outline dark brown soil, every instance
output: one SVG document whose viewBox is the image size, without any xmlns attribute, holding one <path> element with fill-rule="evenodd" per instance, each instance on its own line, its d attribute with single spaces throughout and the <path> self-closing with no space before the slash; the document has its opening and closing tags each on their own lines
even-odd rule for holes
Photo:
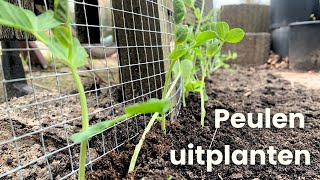
<svg viewBox="0 0 320 180">
<path fill-rule="evenodd" d="M 206 105 L 207 113 L 206 124 L 205 128 L 200 128 L 200 101 L 198 95 L 191 95 L 187 101 L 187 107 L 182 109 L 178 118 L 168 124 L 168 133 L 165 137 L 159 129 L 159 125 L 155 126 L 146 140 L 138 160 L 135 174 L 127 175 L 130 159 L 137 141 L 126 145 L 111 153 L 93 166 L 93 171 L 88 172 L 88 179 L 166 179 L 171 176 L 175 179 L 269 179 L 320 179 L 320 124 L 319 117 L 320 101 L 319 90 L 310 90 L 302 86 L 292 86 L 290 82 L 281 79 L 273 75 L 271 71 L 250 69 L 236 68 L 234 73 L 230 73 L 226 70 L 217 71 L 208 81 L 207 88 L 209 99 Z M 293 165 L 285 166 L 262 165 L 250 166 L 223 165 L 215 166 L 213 172 L 208 173 L 205 166 L 174 166 L 170 160 L 170 150 L 179 150 L 187 147 L 189 143 L 208 149 L 214 134 L 214 109 L 225 109 L 230 112 L 251 113 L 263 112 L 267 108 L 271 108 L 273 113 L 303 113 L 306 118 L 306 129 L 252 129 L 247 127 L 240 129 L 235 129 L 228 123 L 223 124 L 222 128 L 217 131 L 212 148 L 224 151 L 224 145 L 230 145 L 232 149 L 251 150 L 266 149 L 270 146 L 274 146 L 278 149 L 300 150 L 305 149 L 311 153 L 311 166 L 297 166 Z"/>
</svg>

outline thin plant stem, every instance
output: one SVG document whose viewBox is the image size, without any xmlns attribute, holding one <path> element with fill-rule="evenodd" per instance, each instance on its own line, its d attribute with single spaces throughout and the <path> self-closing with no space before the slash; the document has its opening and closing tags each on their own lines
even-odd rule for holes
<svg viewBox="0 0 320 180">
<path fill-rule="evenodd" d="M 169 71 L 167 72 L 165 82 L 164 88 L 162 96 L 163 97 L 166 95 L 169 87 L 169 85 L 171 78 L 173 69 L 175 64 L 177 60 L 173 60 L 170 65 Z"/>
<path fill-rule="evenodd" d="M 78 90 L 80 98 L 81 109 L 82 119 L 82 131 L 88 130 L 89 126 L 88 113 L 87 102 L 83 85 L 81 81 L 81 79 L 75 67 L 70 67 L 70 69 L 72 73 L 73 78 L 76 84 L 76 86 Z M 87 140 L 85 140 L 81 142 L 80 147 L 80 153 L 79 168 L 79 172 L 78 179 L 81 180 L 85 180 L 85 167 L 86 163 L 87 145 L 88 144 Z"/>
<path fill-rule="evenodd" d="M 160 114 L 161 113 L 155 113 L 152 117 L 144 131 L 141 138 L 140 138 L 139 142 L 136 146 L 131 160 L 129 168 L 128 173 L 130 173 L 134 171 L 136 162 L 143 144 L 145 139 L 146 139 L 146 136 L 150 131 L 155 122 L 158 118 Z M 165 96 L 165 98 L 169 98 L 170 94 L 171 94 L 176 86 L 177 83 L 181 76 L 181 71 L 177 76 L 173 83 L 172 84 L 170 88 Z M 165 119 L 165 116 L 164 117 Z"/>
</svg>

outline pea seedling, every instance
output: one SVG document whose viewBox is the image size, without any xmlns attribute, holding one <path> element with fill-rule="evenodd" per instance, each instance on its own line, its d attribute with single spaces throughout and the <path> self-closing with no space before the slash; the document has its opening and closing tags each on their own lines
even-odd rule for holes
<svg viewBox="0 0 320 180">
<path fill-rule="evenodd" d="M 51 53 L 64 64 L 68 66 L 72 74 L 74 81 L 79 92 L 81 106 L 82 124 L 82 132 L 72 136 L 72 140 L 77 143 L 81 143 L 80 146 L 79 174 L 77 179 L 81 180 L 85 179 L 85 169 L 87 149 L 87 140 L 92 136 L 101 132 L 105 129 L 114 125 L 119 122 L 124 120 L 137 114 L 158 113 L 165 114 L 170 108 L 170 104 L 168 98 L 161 100 L 155 99 L 151 99 L 147 102 L 133 105 L 126 108 L 125 109 L 126 114 L 113 120 L 99 123 L 91 127 L 89 125 L 87 102 L 83 85 L 80 77 L 77 71 L 77 69 L 87 64 L 87 58 L 88 56 L 85 50 L 81 45 L 78 39 L 72 36 L 72 32 L 68 0 L 54 0 L 54 11 L 49 10 L 38 16 L 36 16 L 33 12 L 16 6 L 2 0 L 0 0 L 0 25 L 17 28 L 30 33 L 47 46 Z M 45 33 L 53 28 L 53 33 L 50 37 Z"/>
<path fill-rule="evenodd" d="M 217 55 L 225 42 L 236 43 L 240 41 L 244 36 L 244 31 L 238 28 L 230 29 L 227 23 L 223 22 L 212 22 L 212 12 L 207 16 L 203 18 L 204 10 L 204 0 L 203 1 L 202 9 L 195 8 L 195 0 L 174 0 L 175 43 L 176 42 L 174 51 L 167 57 L 172 61 L 167 75 L 163 92 L 162 99 L 152 99 L 143 103 L 139 103 L 129 106 L 124 109 L 125 114 L 114 119 L 101 122 L 89 127 L 87 103 L 84 89 L 79 75 L 77 69 L 87 64 L 87 53 L 81 45 L 77 38 L 73 37 L 70 19 L 69 5 L 67 0 L 54 0 L 54 12 L 49 10 L 37 17 L 33 12 L 18 7 L 4 1 L 0 0 L 0 25 L 12 27 L 31 33 L 48 47 L 52 54 L 64 64 L 68 66 L 71 71 L 74 81 L 79 92 L 82 114 L 82 131 L 71 136 L 71 139 L 76 143 L 80 143 L 79 178 L 81 180 L 85 179 L 85 169 L 88 139 L 102 132 L 106 129 L 133 116 L 141 114 L 153 114 L 140 140 L 135 149 L 129 168 L 129 172 L 133 171 L 141 148 L 148 132 L 150 131 L 156 120 L 160 120 L 162 130 L 166 135 L 166 114 L 171 107 L 169 96 L 174 90 L 180 78 L 182 82 L 183 98 L 183 103 L 185 107 L 185 99 L 191 91 L 200 93 L 201 99 L 201 125 L 204 126 L 204 122 L 205 112 L 204 103 L 207 98 L 205 87 L 205 77 L 208 75 L 211 68 L 220 68 L 224 61 L 220 61 L 213 62 L 213 57 Z M 193 10 L 198 22 L 197 24 L 188 26 L 182 24 L 187 14 L 187 12 L 185 4 Z M 45 32 L 53 29 L 53 34 L 49 37 Z M 196 74 L 201 70 L 201 80 Z M 172 77 L 174 73 L 174 80 L 169 87 Z M 196 67 L 200 61 L 200 68 Z"/>
<path fill-rule="evenodd" d="M 206 113 L 205 106 L 205 102 L 208 98 L 205 87 L 205 79 L 210 73 L 211 69 L 215 69 L 220 68 L 222 64 L 216 64 L 214 57 L 219 54 L 225 42 L 226 43 L 237 43 L 241 41 L 245 34 L 243 30 L 239 28 L 231 29 L 227 23 L 223 22 L 213 22 L 212 18 L 213 10 L 204 18 L 204 10 L 205 0 L 203 0 L 201 9 L 195 7 L 195 0 L 183 0 L 175 0 L 175 13 L 179 14 L 180 18 L 185 10 L 185 5 L 192 9 L 197 20 L 197 24 L 192 24 L 188 26 L 176 21 L 176 47 L 172 54 L 168 58 L 179 62 L 177 67 L 173 67 L 174 71 L 182 73 L 183 103 L 184 108 L 186 106 L 185 99 L 189 94 L 191 92 L 199 93 L 201 98 L 201 125 L 203 128 Z M 199 73 L 201 74 L 201 79 L 196 75 Z M 196 64 L 201 64 L 199 69 Z"/>
</svg>

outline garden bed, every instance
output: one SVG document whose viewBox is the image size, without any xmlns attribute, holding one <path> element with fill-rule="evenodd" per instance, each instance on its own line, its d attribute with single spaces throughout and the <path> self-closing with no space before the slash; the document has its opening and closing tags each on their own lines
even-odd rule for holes
<svg viewBox="0 0 320 180">
<path fill-rule="evenodd" d="M 200 100 L 198 96 L 191 96 L 188 100 L 187 107 L 182 109 L 179 117 L 169 125 L 167 137 L 162 134 L 159 125 L 149 134 L 138 159 L 136 172 L 128 177 L 127 172 L 136 141 L 120 148 L 93 166 L 93 171 L 88 173 L 88 179 L 120 179 L 125 178 L 144 179 L 166 179 L 171 176 L 176 179 L 294 179 L 320 179 L 320 127 L 319 116 L 320 101 L 319 90 L 313 90 L 297 85 L 293 86 L 290 82 L 275 76 L 272 71 L 238 68 L 237 67 L 234 73 L 230 73 L 226 70 L 220 70 L 207 80 L 207 90 L 209 97 L 209 101 L 206 106 L 207 110 L 206 124 L 205 128 L 199 128 L 200 114 Z M 247 150 L 266 149 L 270 146 L 274 146 L 278 150 L 282 149 L 297 150 L 305 149 L 311 152 L 311 166 L 297 166 L 293 165 L 285 166 L 263 165 L 250 166 L 220 165 L 214 167 L 213 172 L 208 173 L 205 166 L 174 166 L 170 160 L 170 150 L 179 150 L 187 147 L 189 143 L 208 149 L 215 132 L 213 122 L 215 109 L 225 109 L 230 112 L 253 113 L 264 112 L 265 108 L 271 108 L 273 113 L 288 113 L 292 112 L 305 114 L 306 120 L 306 129 L 253 129 L 247 128 L 235 129 L 226 123 L 222 128 L 218 130 L 213 143 L 212 149 L 224 150 L 224 145 L 230 145 L 232 150 L 239 149 Z"/>
<path fill-rule="evenodd" d="M 206 105 L 207 113 L 205 128 L 200 128 L 200 98 L 196 95 L 192 95 L 187 100 L 187 107 L 182 109 L 178 118 L 174 121 L 168 122 L 167 137 L 161 131 L 158 123 L 148 135 L 138 158 L 137 167 L 134 174 L 126 175 L 133 151 L 138 138 L 111 152 L 93 165 L 92 170 L 87 173 L 88 179 L 142 179 L 166 179 L 171 176 L 176 179 L 309 179 L 320 179 L 320 126 L 319 117 L 320 101 L 319 90 L 312 90 L 299 85 L 295 85 L 274 75 L 274 71 L 266 70 L 258 70 L 251 68 L 241 68 L 235 67 L 235 72 L 231 73 L 227 70 L 220 70 L 215 73 L 207 81 L 207 92 L 209 96 L 209 100 Z M 217 132 L 211 148 L 224 151 L 224 145 L 230 145 L 232 150 L 239 149 L 247 150 L 266 149 L 271 146 L 281 149 L 297 150 L 305 149 L 311 152 L 311 166 L 281 166 L 265 165 L 247 166 L 223 165 L 215 166 L 212 172 L 208 173 L 205 166 L 174 166 L 170 160 L 170 150 L 179 150 L 187 147 L 189 143 L 208 149 L 211 143 L 215 131 L 213 122 L 215 109 L 226 109 L 231 113 L 235 112 L 246 113 L 251 112 L 255 113 L 264 112 L 265 108 L 271 108 L 273 113 L 303 113 L 306 118 L 306 129 L 253 129 L 247 128 L 235 129 L 226 123 Z M 63 126 L 59 126 L 39 134 L 18 141 L 20 148 L 20 161 L 28 162 L 44 155 L 41 137 L 45 139 L 46 152 L 53 152 L 68 145 L 65 132 L 69 135 L 80 130 L 80 121 L 74 121 Z M 54 179 L 65 176 L 72 171 L 70 156 L 74 158 L 72 163 L 77 162 L 79 150 L 77 145 L 70 150 L 66 149 L 57 154 L 34 164 L 21 172 L 26 179 L 47 179 L 50 172 Z M 15 117 L 11 117 L 14 122 L 14 126 L 19 130 L 15 133 L 26 133 L 39 129 L 39 122 L 30 121 L 36 115 L 28 112 L 39 111 L 35 109 L 20 109 Z M 90 142 L 90 153 L 91 159 L 98 157 L 115 147 L 114 141 L 114 131 L 105 133 L 104 148 L 100 136 L 93 138 Z M 1 147 L 0 170 L 4 173 L 17 165 L 15 149 L 13 143 Z M 61 118 L 58 114 L 60 102 L 52 102 L 45 106 L 40 107 L 42 125 L 50 126 L 53 120 Z M 117 126 L 117 138 L 119 142 L 124 142 L 127 138 L 127 132 L 132 136 L 138 131 L 142 132 L 143 127 L 133 121 Z M 69 97 L 63 105 L 64 114 L 68 117 L 61 117 L 67 119 L 80 116 L 80 106 L 77 97 Z M 101 105 L 104 101 L 106 106 L 96 107 L 96 94 L 88 95 L 88 102 L 91 113 L 100 108 L 106 108 L 114 103 L 109 99 L 109 93 L 102 93 L 98 96 Z M 0 140 L 10 137 L 10 127 L 7 117 L 1 117 L 1 133 Z M 99 113 L 100 117 L 90 117 L 92 124 L 100 119 L 108 118 L 121 112 L 107 112 Z M 34 98 L 26 96 L 10 102 L 18 105 L 26 104 Z M 42 98 L 49 99 L 58 95 L 43 93 Z M 49 173 L 47 166 L 48 162 L 51 168 Z M 74 169 L 78 167 L 73 163 Z M 123 127 L 126 131 L 120 131 Z"/>
</svg>

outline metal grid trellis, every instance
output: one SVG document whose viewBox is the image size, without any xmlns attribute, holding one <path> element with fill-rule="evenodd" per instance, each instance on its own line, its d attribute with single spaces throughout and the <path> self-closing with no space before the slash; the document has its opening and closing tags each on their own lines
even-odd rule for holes
<svg viewBox="0 0 320 180">
<path fill-rule="evenodd" d="M 6 42 L 15 42 L 15 45 L 7 46 L 2 46 L 2 59 L 0 65 L 0 92 L 0 179 L 76 179 L 78 168 L 78 160 L 79 146 L 70 141 L 70 135 L 81 130 L 81 109 L 77 91 L 69 70 L 49 53 L 48 49 L 39 42 L 33 42 L 31 38 L 22 38 L 20 33 L 19 38 L 14 35 L 7 39 L 1 37 L 2 45 Z M 164 0 L 69 0 L 70 8 L 73 13 L 73 22 L 74 32 L 82 42 L 89 55 L 87 66 L 78 70 L 84 84 L 88 103 L 90 124 L 113 118 L 121 114 L 125 105 L 140 101 L 144 101 L 152 97 L 160 97 L 163 86 L 164 78 L 169 61 L 166 57 L 172 51 L 173 43 L 172 1 Z M 94 137 L 89 141 L 87 169 L 94 170 L 94 163 L 137 136 L 150 118 L 147 114 L 129 119 L 107 130 L 103 133 Z M 171 96 L 176 105 L 168 115 L 178 113 L 181 92 L 179 87 Z M 43 0 L 39 5 L 34 1 L 34 11 L 40 12 L 52 7 L 52 0 Z M 15 59 L 9 63 L 22 63 L 21 76 L 14 76 L 19 66 L 15 64 L 12 72 L 6 69 L 8 59 Z M 22 86 L 24 93 L 29 92 L 28 95 L 13 93 L 13 89 L 18 89 L 17 84 Z M 42 54 L 47 61 L 44 65 L 35 52 Z M 22 5 L 28 0 L 9 1 Z"/>
</svg>

